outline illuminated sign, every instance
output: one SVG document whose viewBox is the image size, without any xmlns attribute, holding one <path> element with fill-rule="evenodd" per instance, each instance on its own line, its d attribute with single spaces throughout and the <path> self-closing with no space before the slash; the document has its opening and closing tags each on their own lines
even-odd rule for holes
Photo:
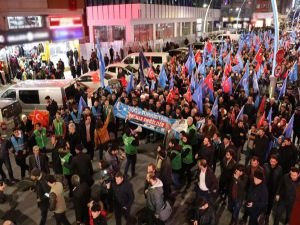
<svg viewBox="0 0 300 225">
<path fill-rule="evenodd" d="M 51 30 L 51 39 L 54 41 L 73 40 L 76 39 L 80 39 L 84 37 L 84 33 L 82 27 L 74 27 L 76 28 L 71 28 L 59 29 Z"/>
<path fill-rule="evenodd" d="M 9 16 L 8 18 L 7 16 L 8 28 L 11 29 L 18 29 L 35 28 L 39 28 L 43 27 L 43 17 L 41 16 Z"/>
<path fill-rule="evenodd" d="M 82 20 L 81 16 L 69 17 L 51 17 L 53 16 L 49 17 L 49 21 L 50 29 L 66 28 L 83 27 Z"/>
<path fill-rule="evenodd" d="M 44 41 L 50 40 L 50 34 L 49 30 L 43 29 L 40 29 L 36 30 L 29 31 L 19 32 L 21 31 L 15 32 L 8 32 L 6 36 L 6 43 L 9 45 L 20 44 L 33 42 Z"/>
</svg>

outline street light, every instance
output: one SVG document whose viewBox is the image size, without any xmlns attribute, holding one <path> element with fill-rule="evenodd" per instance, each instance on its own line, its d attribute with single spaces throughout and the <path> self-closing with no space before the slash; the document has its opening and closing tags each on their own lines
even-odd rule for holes
<svg viewBox="0 0 300 225">
<path fill-rule="evenodd" d="M 239 7 L 238 17 L 237 15 L 236 29 L 236 34 L 238 30 L 238 25 L 240 17 L 240 14 L 243 7 L 246 1 L 247 0 L 244 0 L 240 8 Z"/>
<path fill-rule="evenodd" d="M 203 8 L 206 8 L 208 6 L 205 2 L 203 5 Z"/>
<path fill-rule="evenodd" d="M 204 24 L 203 31 L 204 33 L 206 29 L 206 24 L 207 20 L 208 12 L 210 8 L 211 4 L 213 0 L 210 0 L 210 2 L 207 8 L 204 20 Z"/>
</svg>

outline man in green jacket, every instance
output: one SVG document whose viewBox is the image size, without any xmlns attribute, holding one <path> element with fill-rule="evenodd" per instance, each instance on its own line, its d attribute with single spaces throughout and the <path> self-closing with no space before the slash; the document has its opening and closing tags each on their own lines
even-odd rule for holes
<svg viewBox="0 0 300 225">
<path fill-rule="evenodd" d="M 40 151 L 44 153 L 46 152 L 46 148 L 48 141 L 46 130 L 47 129 L 43 127 L 42 128 L 41 123 L 37 122 L 35 126 L 36 127 L 33 133 L 34 138 L 36 143 L 39 147 Z"/>
<path fill-rule="evenodd" d="M 126 157 L 127 159 L 124 173 L 126 177 L 127 175 L 130 164 L 131 166 L 131 174 L 133 178 L 135 175 L 135 166 L 137 158 L 137 147 L 138 145 L 137 134 L 132 136 L 130 128 L 127 128 L 124 135 L 122 137 L 125 148 Z"/>
</svg>

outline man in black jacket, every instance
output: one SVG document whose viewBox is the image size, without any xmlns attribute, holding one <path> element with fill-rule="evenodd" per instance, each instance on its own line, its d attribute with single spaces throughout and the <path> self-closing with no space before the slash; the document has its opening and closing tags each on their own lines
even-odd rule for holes
<svg viewBox="0 0 300 225">
<path fill-rule="evenodd" d="M 80 183 L 80 177 L 77 175 L 73 175 L 71 179 L 72 184 L 74 188 L 73 191 L 73 200 L 75 211 L 76 220 L 76 224 L 80 225 L 81 224 L 88 224 L 89 220 L 88 207 L 87 207 L 90 197 L 90 189 L 87 183 Z"/>
<path fill-rule="evenodd" d="M 130 214 L 130 210 L 134 200 L 134 194 L 132 184 L 124 180 L 124 175 L 120 172 L 118 172 L 115 176 L 115 183 L 112 184 L 113 200 L 115 213 L 116 225 L 121 225 L 122 223 L 122 216 L 124 216 L 128 225 L 133 223 L 129 223 L 132 221 Z"/>
<path fill-rule="evenodd" d="M 266 137 L 265 132 L 263 128 L 260 128 L 257 132 L 257 134 L 255 138 L 254 143 L 253 155 L 258 157 L 260 163 L 262 166 L 265 161 L 266 153 L 268 149 L 269 144 L 269 140 L 267 136 Z"/>
<path fill-rule="evenodd" d="M 247 211 L 250 218 L 249 223 L 249 225 L 258 225 L 258 219 L 261 214 L 264 213 L 267 208 L 268 202 L 268 193 L 267 188 L 264 182 L 264 176 L 262 172 L 260 171 L 255 171 L 254 174 L 254 184 L 251 185 L 248 192 L 248 196 L 246 206 Z"/>
<path fill-rule="evenodd" d="M 106 218 L 101 215 L 101 208 L 99 204 L 100 203 L 93 203 L 92 207 L 91 208 L 91 212 L 94 224 L 95 225 L 107 225 L 107 223 Z"/>
<path fill-rule="evenodd" d="M 49 165 L 49 161 L 47 155 L 41 154 L 40 151 L 39 147 L 36 144 L 33 148 L 33 156 L 32 154 L 29 158 L 29 171 L 31 171 L 35 168 L 39 169 L 42 172 L 46 174 L 49 174 L 50 172 Z"/>
<path fill-rule="evenodd" d="M 276 199 L 276 201 L 279 201 L 278 204 L 277 208 L 275 212 L 274 225 L 278 225 L 282 215 L 285 210 L 286 214 L 285 223 L 286 225 L 289 221 L 290 214 L 292 210 L 294 202 L 296 198 L 296 191 L 300 186 L 300 172 L 298 168 L 292 167 L 289 174 L 285 174 L 281 182 L 281 184 L 277 192 Z"/>
<path fill-rule="evenodd" d="M 265 173 L 266 183 L 268 190 L 269 197 L 268 200 L 268 205 L 266 219 L 266 224 L 268 224 L 270 214 L 273 206 L 273 204 L 277 190 L 280 184 L 282 177 L 282 169 L 278 162 L 278 158 L 277 155 L 271 155 L 269 161 L 269 163 L 264 164 L 264 169 Z"/>
<path fill-rule="evenodd" d="M 58 109 L 58 107 L 57 102 L 53 99 L 50 98 L 50 96 L 46 96 L 45 98 L 47 106 L 46 107 L 46 108 L 49 113 L 50 117 L 50 122 L 49 120 L 50 124 L 51 124 L 55 117 L 56 113 Z"/>
<path fill-rule="evenodd" d="M 201 159 L 198 163 L 199 171 L 198 179 L 199 178 L 196 188 L 197 196 L 199 198 L 201 197 L 209 201 L 213 202 L 213 199 L 216 197 L 218 188 L 218 181 L 216 177 L 211 168 L 207 165 L 207 161 L 205 159 Z"/>
<path fill-rule="evenodd" d="M 198 201 L 198 208 L 196 212 L 194 221 L 193 225 L 216 225 L 216 214 L 214 209 L 206 199 L 200 198 Z"/>
<path fill-rule="evenodd" d="M 93 169 L 91 161 L 89 155 L 86 154 L 82 152 L 83 148 L 82 145 L 77 145 L 75 148 L 76 156 L 73 157 L 70 164 L 70 169 L 71 167 L 72 174 L 76 174 L 80 177 L 80 181 L 81 183 L 85 182 L 89 185 L 92 185 L 93 183 Z"/>
<path fill-rule="evenodd" d="M 289 172 L 291 167 L 295 166 L 296 162 L 297 164 L 298 155 L 297 150 L 293 143 L 292 143 L 290 138 L 285 138 L 283 143 L 279 150 L 279 162 L 282 167 L 284 175 L 285 174 Z"/>
<path fill-rule="evenodd" d="M 44 225 L 46 224 L 47 216 L 49 208 L 49 196 L 50 188 L 46 181 L 45 176 L 38 168 L 34 168 L 31 172 L 31 179 L 34 181 L 36 181 L 36 189 L 38 208 L 40 209 L 41 213 L 41 219 L 39 225 Z"/>
<path fill-rule="evenodd" d="M 8 172 L 9 178 L 10 178 L 9 183 L 14 184 L 17 180 L 14 178 L 11 164 L 9 156 L 9 145 L 8 140 L 6 140 L 1 137 L 1 132 L 0 135 L 0 172 L 2 179 L 2 180 L 6 181 L 7 179 L 7 177 L 5 173 L 2 168 L 3 164 L 4 164 Z"/>
</svg>

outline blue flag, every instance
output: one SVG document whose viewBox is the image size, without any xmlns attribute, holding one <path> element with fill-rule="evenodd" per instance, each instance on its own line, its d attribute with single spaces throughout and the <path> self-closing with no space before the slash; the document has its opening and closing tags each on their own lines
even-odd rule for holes
<svg viewBox="0 0 300 225">
<path fill-rule="evenodd" d="M 88 107 L 85 101 L 82 97 L 81 95 L 78 106 L 78 112 L 81 113 L 82 113 L 84 108 L 87 107 Z"/>
<path fill-rule="evenodd" d="M 259 107 L 260 101 L 260 96 L 259 93 L 256 97 L 254 105 L 256 109 Z"/>
<path fill-rule="evenodd" d="M 298 65 L 297 60 L 294 64 L 292 69 L 289 73 L 289 79 L 293 82 L 297 81 L 298 77 Z"/>
<path fill-rule="evenodd" d="M 256 73 L 254 71 L 253 78 L 253 87 L 254 93 L 258 93 L 259 91 L 259 89 L 257 77 Z"/>
<path fill-rule="evenodd" d="M 205 61 L 203 60 L 202 64 L 200 64 L 198 65 L 198 69 L 199 73 L 205 77 L 206 77 L 206 70 Z"/>
<path fill-rule="evenodd" d="M 105 84 L 104 86 L 105 69 L 105 65 L 103 57 L 101 51 L 99 41 L 97 40 L 96 48 L 97 50 L 97 56 L 99 61 L 99 65 L 100 81 L 100 87 L 103 88 L 104 88 Z"/>
<path fill-rule="evenodd" d="M 271 126 L 272 120 L 272 107 L 271 107 L 268 114 L 267 118 L 269 126 Z"/>
<path fill-rule="evenodd" d="M 142 51 L 139 53 L 139 63 L 143 70 L 144 69 L 149 68 L 150 66 L 149 62 L 148 61 L 144 55 Z"/>
<path fill-rule="evenodd" d="M 111 94 L 112 94 L 112 90 L 108 84 L 105 88 L 105 90 L 106 90 Z"/>
<path fill-rule="evenodd" d="M 191 80 L 190 85 L 191 90 L 195 90 L 196 88 L 195 74 L 192 72 Z"/>
<path fill-rule="evenodd" d="M 284 81 L 279 93 L 278 98 L 278 100 L 283 96 L 285 95 L 286 89 L 287 80 L 288 76 L 287 76 Z"/>
<path fill-rule="evenodd" d="M 202 97 L 203 99 L 202 94 L 202 85 L 199 85 L 195 92 L 193 93 L 192 98 L 194 100 L 197 105 L 198 109 L 201 114 L 203 113 L 203 101 Z"/>
<path fill-rule="evenodd" d="M 243 105 L 239 113 L 236 118 L 236 121 L 240 120 L 244 113 L 243 114 L 244 110 L 244 106 L 246 105 Z"/>
<path fill-rule="evenodd" d="M 249 72 L 250 74 L 249 70 L 250 72 L 249 65 L 249 60 L 246 64 L 245 69 L 246 67 L 246 71 L 243 76 L 241 80 L 239 81 L 238 86 L 241 84 L 243 87 L 243 88 L 245 91 L 246 96 L 249 96 Z"/>
<path fill-rule="evenodd" d="M 209 100 L 210 102 L 214 102 L 215 101 L 214 96 L 214 92 L 210 89 L 207 87 L 209 94 Z"/>
<path fill-rule="evenodd" d="M 134 82 L 133 73 L 130 74 L 130 79 L 128 85 L 127 83 L 126 91 L 128 95 L 134 88 Z"/>
<path fill-rule="evenodd" d="M 238 59 L 238 64 L 232 67 L 232 72 L 236 73 L 240 73 L 240 72 L 243 68 L 244 64 L 243 66 L 244 63 L 242 58 L 240 54 L 237 55 Z"/>
<path fill-rule="evenodd" d="M 218 97 L 217 97 L 214 102 L 212 109 L 212 113 L 216 120 L 217 122 L 218 120 Z"/>
<path fill-rule="evenodd" d="M 158 82 L 160 86 L 164 89 L 165 89 L 167 80 L 168 80 L 165 69 L 164 65 L 163 65 L 159 75 L 159 79 Z"/>
<path fill-rule="evenodd" d="M 283 133 L 286 139 L 287 138 L 291 138 L 294 124 L 294 115 L 296 114 L 293 114 L 288 123 L 288 124 Z"/>
<path fill-rule="evenodd" d="M 173 88 L 174 86 L 174 76 L 171 76 L 170 85 L 169 86 L 169 90 Z"/>
<path fill-rule="evenodd" d="M 151 80 L 151 86 L 150 90 L 153 91 L 155 90 L 155 81 L 153 80 Z"/>
<path fill-rule="evenodd" d="M 196 66 L 196 63 L 194 54 L 191 46 L 190 45 L 189 51 L 188 58 L 185 64 L 185 65 L 188 70 L 188 73 L 190 76 L 193 70 Z"/>
</svg>

